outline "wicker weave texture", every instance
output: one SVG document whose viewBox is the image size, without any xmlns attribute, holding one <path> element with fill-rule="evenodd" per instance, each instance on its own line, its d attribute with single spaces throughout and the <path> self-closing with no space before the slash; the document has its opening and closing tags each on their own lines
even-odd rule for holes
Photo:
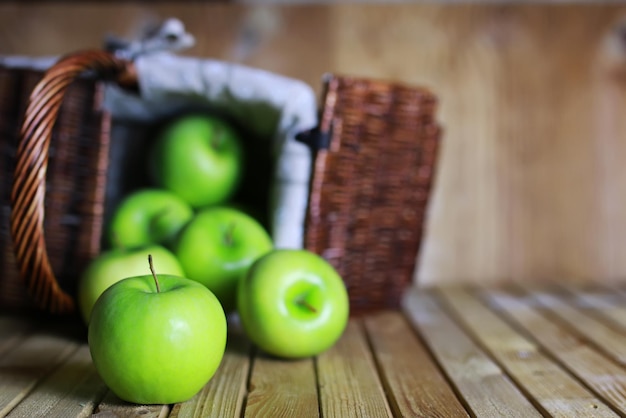
<svg viewBox="0 0 626 418">
<path fill-rule="evenodd" d="M 44 221 L 45 247 L 60 287 L 73 294 L 77 276 L 91 258 L 99 252 L 100 244 L 103 198 L 102 188 L 105 181 L 108 146 L 108 116 L 99 110 L 100 90 L 96 82 L 80 78 L 71 85 L 66 93 L 52 133 L 46 180 L 45 214 Z M 15 168 L 19 134 L 30 94 L 43 76 L 41 72 L 16 68 L 0 68 L 0 127 L 2 158 L 0 162 L 0 202 L 2 210 L 0 214 L 0 263 L 3 267 L 3 277 L 0 281 L 0 306 L 10 310 L 31 310 L 35 308 L 33 295 L 29 294 L 16 262 L 14 248 L 9 227 L 11 210 L 10 197 Z M 39 245 L 32 244 L 28 247 L 37 252 Z"/>
<path fill-rule="evenodd" d="M 437 98 L 428 90 L 382 81 L 335 76 L 328 78 L 322 100 L 320 131 L 330 139 L 328 146 L 316 151 L 305 228 L 305 248 L 321 255 L 334 265 L 347 284 L 353 314 L 387 308 L 399 308 L 401 295 L 413 277 L 434 177 L 441 130 L 435 119 Z M 75 80 L 63 94 L 37 95 L 43 109 L 63 95 L 60 113 L 39 113 L 39 104 L 27 100 L 43 74 L 24 70 L 0 68 L 0 127 L 2 156 L 0 168 L 4 174 L 0 182 L 1 223 L 0 228 L 1 262 L 8 274 L 0 282 L 0 306 L 7 308 L 32 308 L 36 305 L 50 312 L 72 312 L 73 301 L 64 302 L 74 291 L 78 277 L 87 262 L 99 252 L 105 208 L 110 120 L 98 107 L 102 90 L 100 83 L 82 77 Z M 102 53 L 95 52 L 69 57 L 65 68 L 75 70 L 83 67 L 102 68 L 102 76 L 112 75 L 120 84 L 133 86 L 133 74 L 125 65 Z M 44 206 L 40 207 L 40 191 L 23 191 L 40 178 L 32 172 L 42 169 L 41 158 L 47 163 Z M 49 77 L 41 91 L 54 92 L 57 85 L 67 86 L 68 74 L 61 70 L 58 77 Z M 36 230 L 43 211 L 45 241 L 30 232 Z M 54 127 L 51 138 L 37 133 L 47 128 L 53 114 Z M 24 199 L 35 202 L 32 209 L 19 203 Z M 47 253 L 48 265 L 38 256 L 42 252 Z M 43 143 L 43 158 L 36 150 Z M 26 123 L 21 127 L 27 104 Z M 21 237 L 19 242 L 10 242 L 16 236 Z"/>
<path fill-rule="evenodd" d="M 354 314 L 379 309 L 398 307 L 403 292 L 412 279 L 423 231 L 429 198 L 434 177 L 441 129 L 435 120 L 436 97 L 428 90 L 380 81 L 337 76 L 327 82 L 320 130 L 330 135 L 329 148 L 319 150 L 315 159 L 305 237 L 305 247 L 321 255 L 332 263 L 346 281 Z"/>
</svg>

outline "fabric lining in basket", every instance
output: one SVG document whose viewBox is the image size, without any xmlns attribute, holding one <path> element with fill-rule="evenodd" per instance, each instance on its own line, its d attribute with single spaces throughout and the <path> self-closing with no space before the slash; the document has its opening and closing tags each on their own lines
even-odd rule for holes
<svg viewBox="0 0 626 418">
<path fill-rule="evenodd" d="M 284 187 L 272 214 L 274 220 L 288 219 L 281 233 L 274 233 L 291 246 L 303 247 L 321 255 L 334 265 L 345 281 L 349 291 L 352 314 L 399 307 L 401 295 L 413 277 L 434 177 L 441 130 L 435 119 L 437 98 L 428 90 L 390 82 L 352 77 L 328 75 L 325 80 L 319 126 L 299 138 L 311 146 L 310 151 L 295 139 L 296 130 L 312 126 L 291 123 L 283 126 L 282 142 L 283 150 L 276 155 L 279 160 L 290 150 L 297 158 L 303 157 L 302 150 L 307 151 L 306 178 L 296 174 L 298 188 L 304 190 L 304 202 L 292 200 L 290 177 L 304 166 L 287 159 L 277 162 L 276 179 L 281 180 Z M 48 188 L 45 200 L 46 246 L 60 285 L 68 292 L 73 293 L 78 276 L 88 260 L 100 251 L 103 224 L 105 217 L 105 190 L 111 186 L 107 179 L 111 133 L 111 113 L 100 111 L 104 85 L 82 77 L 74 83 L 67 93 L 53 133 L 47 181 Z M 3 177 L 1 186 L 2 220 L 0 239 L 4 266 L 14 266 L 8 225 L 12 164 L 18 130 L 26 100 L 40 74 L 34 70 L 0 69 L 0 132 L 3 136 Z M 184 70 L 178 79 L 182 88 L 170 83 L 177 77 L 166 77 L 165 87 L 156 86 L 154 97 L 175 98 L 181 104 L 186 87 L 201 86 L 212 79 L 207 61 L 155 55 L 142 57 L 143 62 L 164 60 L 163 67 L 144 65 L 146 69 L 161 68 L 171 75 L 173 66 L 208 70 L 194 74 Z M 2 307 L 33 307 L 20 288 L 18 273 L 14 268 L 0 283 L 0 303 Z M 140 89 L 155 79 L 146 76 L 139 84 Z M 194 78 L 205 77 L 199 85 Z M 303 214 L 291 211 L 298 206 Z M 221 99 L 233 97 L 216 94 Z M 293 237 L 302 237 L 296 244 Z M 289 108 L 289 100 L 282 103 Z M 271 80 L 272 74 L 264 73 Z"/>
<path fill-rule="evenodd" d="M 115 120 L 127 120 L 146 123 L 150 123 L 186 109 L 197 107 L 220 113 L 251 134 L 243 136 L 244 141 L 264 141 L 273 164 L 272 181 L 269 200 L 270 210 L 270 232 L 277 246 L 281 248 L 302 248 L 304 218 L 306 209 L 310 176 L 311 156 L 308 149 L 294 139 L 296 133 L 314 127 L 317 123 L 317 102 L 313 89 L 301 81 L 258 69 L 217 60 L 175 56 L 167 51 L 139 56 L 134 62 L 137 71 L 139 94 L 134 96 L 111 84 L 107 90 L 105 104 Z"/>
</svg>

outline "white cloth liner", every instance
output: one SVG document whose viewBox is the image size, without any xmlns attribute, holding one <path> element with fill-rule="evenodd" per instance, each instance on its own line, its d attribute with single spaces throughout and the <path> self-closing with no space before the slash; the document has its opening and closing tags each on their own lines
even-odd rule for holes
<svg viewBox="0 0 626 418">
<path fill-rule="evenodd" d="M 272 139 L 275 163 L 274 181 L 270 197 L 272 218 L 270 231 L 277 248 L 302 248 L 306 207 L 308 202 L 309 183 L 311 172 L 311 152 L 308 146 L 295 140 L 295 135 L 299 132 L 314 128 L 317 124 L 317 106 L 315 94 L 311 87 L 300 81 L 258 69 L 216 60 L 178 56 L 168 51 L 149 51 L 134 57 L 139 79 L 139 95 L 129 93 L 112 84 L 106 87 L 104 107 L 113 116 L 113 121 L 125 119 L 148 122 L 185 107 L 191 100 L 205 102 L 224 111 L 258 135 L 269 135 Z M 39 57 L 6 56 L 0 58 L 0 66 L 46 69 L 56 61 L 59 57 Z"/>
</svg>

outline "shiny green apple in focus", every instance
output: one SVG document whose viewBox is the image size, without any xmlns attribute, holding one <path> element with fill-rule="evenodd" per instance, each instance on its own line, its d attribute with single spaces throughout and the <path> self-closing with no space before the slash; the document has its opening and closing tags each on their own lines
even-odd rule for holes
<svg viewBox="0 0 626 418">
<path fill-rule="evenodd" d="M 238 282 L 253 262 L 262 255 L 273 249 L 273 243 L 271 237 L 258 221 L 237 209 L 230 207 L 211 207 L 200 211 L 182 230 L 174 247 L 174 253 L 178 259 L 188 278 L 200 282 L 213 292 L 222 303 L 226 313 L 232 312 L 236 307 L 236 291 Z"/>
<path fill-rule="evenodd" d="M 171 404 L 185 401 L 193 397 L 212 377 L 221 363 L 225 350 L 227 331 L 226 317 L 217 298 L 205 287 L 194 281 L 185 278 L 163 274 L 153 274 L 127 278 L 113 285 L 105 291 L 95 304 L 88 329 L 88 343 L 95 368 L 107 386 L 122 400 L 138 404 Z M 159 259 L 155 257 L 155 268 Z"/>
<path fill-rule="evenodd" d="M 287 249 L 277 249 L 261 257 L 253 263 L 244 277 L 239 283 L 237 295 L 237 306 L 242 325 L 250 340 L 267 353 L 281 358 L 303 358 L 316 355 L 333 346 L 345 330 L 349 316 L 349 299 L 344 282 L 334 268 L 323 258 L 307 250 Z"/>
<path fill-rule="evenodd" d="M 151 188 L 136 190 L 124 198 L 114 210 L 108 228 L 109 239 L 112 246 L 119 248 L 129 248 L 154 244 L 169 246 L 178 232 L 193 216 L 193 208 L 175 194 L 166 190 Z"/>
<path fill-rule="evenodd" d="M 171 191 L 179 196 L 194 208 L 199 208 L 224 203 L 233 195 L 241 181 L 243 168 L 243 149 L 240 138 L 233 127 L 218 117 L 202 114 L 189 114 L 175 120 L 165 128 L 154 144 L 150 154 L 150 173 L 157 186 Z"/>
<path fill-rule="evenodd" d="M 105 251 L 90 261 L 86 268 L 82 273 L 78 281 L 77 300 L 81 315 L 85 323 L 89 322 L 91 311 L 97 299 L 108 287 L 125 278 L 145 274 L 146 270 L 146 261 L 149 254 L 153 255 L 159 264 L 159 268 L 162 273 L 179 276 L 184 276 L 184 271 L 175 255 L 165 247 L 156 244 L 143 247 L 128 249 L 112 249 Z"/>
</svg>

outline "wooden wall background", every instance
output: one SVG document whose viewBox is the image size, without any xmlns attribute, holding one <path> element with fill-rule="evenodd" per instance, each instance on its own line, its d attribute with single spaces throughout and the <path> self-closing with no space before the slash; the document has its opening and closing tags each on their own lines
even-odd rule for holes
<svg viewBox="0 0 626 418">
<path fill-rule="evenodd" d="M 130 34 L 138 22 L 155 17 L 178 16 L 198 38 L 197 46 L 184 53 L 237 61 L 305 80 L 319 90 L 321 75 L 327 71 L 403 81 L 431 87 L 440 98 L 440 117 L 445 133 L 438 175 L 416 278 L 422 284 L 461 281 L 488 283 L 503 280 L 626 280 L 626 19 L 626 5 L 561 4 L 533 5 L 480 4 L 310 5 L 255 6 L 239 4 L 159 3 L 151 7 L 135 3 L 114 2 L 110 4 L 0 4 L 0 54 L 52 55 L 100 45 L 105 33 Z"/>
</svg>

